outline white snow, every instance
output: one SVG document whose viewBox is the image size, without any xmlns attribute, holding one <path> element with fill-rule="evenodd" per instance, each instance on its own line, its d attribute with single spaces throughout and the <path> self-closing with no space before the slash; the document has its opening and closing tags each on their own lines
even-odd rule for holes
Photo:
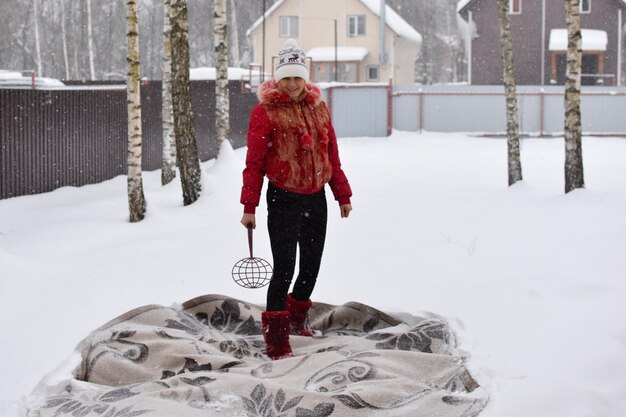
<svg viewBox="0 0 626 417">
<path fill-rule="evenodd" d="M 459 0 L 457 4 L 457 9 L 456 7 L 457 12 L 459 12 L 469 4 L 469 3 L 474 0 Z"/>
<path fill-rule="evenodd" d="M 361 47 L 337 47 L 337 61 L 361 61 L 368 53 L 367 48 Z M 315 62 L 320 62 L 335 61 L 335 47 L 317 47 L 309 50 L 306 54 L 307 57 L 312 59 Z"/>
<path fill-rule="evenodd" d="M 582 43 L 582 51 L 606 51 L 608 40 L 606 31 L 601 30 L 581 29 Z M 568 37 L 567 29 L 553 29 L 550 31 L 549 48 L 550 51 L 567 51 Z"/>
<path fill-rule="evenodd" d="M 216 67 L 199 67 L 197 68 L 190 68 L 190 80 L 216 80 Z M 243 79 L 248 80 L 250 77 L 250 69 L 246 68 L 230 67 L 228 69 L 228 80 L 241 80 Z M 252 76 L 259 76 L 259 70 L 252 70 Z"/>
<path fill-rule="evenodd" d="M 623 417 L 626 413 L 626 297 L 626 209 L 626 139 L 585 137 L 583 141 L 586 188 L 564 195 L 563 174 L 564 148 L 563 139 L 524 139 L 521 149 L 525 182 L 507 188 L 506 141 L 455 134 L 394 132 L 390 138 L 340 138 L 342 162 L 354 189 L 353 211 L 349 219 L 342 219 L 330 192 L 328 237 L 320 276 L 313 299 L 335 305 L 355 300 L 391 312 L 419 313 L 425 310 L 446 317 L 457 331 L 461 349 L 469 358 L 470 369 L 492 398 L 482 417 Z M 219 160 L 203 163 L 202 198 L 191 206 L 183 207 L 179 179 L 162 188 L 158 171 L 143 173 L 148 209 L 146 220 L 134 225 L 127 222 L 126 177 L 78 188 L 65 187 L 49 193 L 0 201 L 0 333 L 1 417 L 17 417 L 30 391 L 50 371 L 58 369 L 42 383 L 58 385 L 78 360 L 72 350 L 90 331 L 130 309 L 147 304 L 172 305 L 206 293 L 224 294 L 264 305 L 265 290 L 245 290 L 234 284 L 229 273 L 234 262 L 247 255 L 246 231 L 239 223 L 242 212 L 239 197 L 245 149 L 225 149 Z M 255 255 L 271 259 L 266 227 L 266 206 L 261 204 L 255 236 Z"/>
<path fill-rule="evenodd" d="M 284 1 L 285 0 L 277 0 L 270 8 L 265 11 L 264 15 L 263 17 L 263 15 L 255 22 L 253 24 L 246 32 L 246 37 L 250 37 L 255 28 L 256 28 L 262 24 L 265 16 L 266 22 L 268 18 Z"/>
<path fill-rule="evenodd" d="M 0 70 L 0 80 L 7 80 L 18 79 L 22 78 L 22 74 L 19 72 L 12 71 L 6 70 Z"/>
<path fill-rule="evenodd" d="M 32 88 L 32 75 L 24 76 L 21 72 L 5 70 L 0 70 L 0 86 L 15 87 L 25 87 Z M 41 77 L 35 76 L 35 84 L 36 88 L 50 88 L 63 87 L 65 86 L 63 82 L 57 79 L 46 77 Z"/>
</svg>

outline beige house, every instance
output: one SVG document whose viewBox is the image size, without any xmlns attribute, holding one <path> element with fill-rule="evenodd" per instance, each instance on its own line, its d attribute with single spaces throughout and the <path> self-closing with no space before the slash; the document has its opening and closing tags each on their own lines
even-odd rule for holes
<svg viewBox="0 0 626 417">
<path fill-rule="evenodd" d="M 381 14 L 381 0 L 279 0 L 246 32 L 253 45 L 253 60 L 268 73 L 273 73 L 275 57 L 288 38 L 294 38 L 310 60 L 311 79 L 316 82 L 334 81 L 345 82 L 387 82 L 391 77 L 395 84 L 415 83 L 415 62 L 422 42 L 420 34 L 387 5 Z M 381 21 L 386 23 L 381 31 Z"/>
</svg>

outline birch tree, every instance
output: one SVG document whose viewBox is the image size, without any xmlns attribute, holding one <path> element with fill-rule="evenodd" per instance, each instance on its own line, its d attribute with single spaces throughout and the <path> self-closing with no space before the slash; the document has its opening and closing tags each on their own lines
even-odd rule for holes
<svg viewBox="0 0 626 417">
<path fill-rule="evenodd" d="M 139 75 L 139 50 L 138 17 L 136 0 L 126 0 L 127 14 L 127 60 L 128 64 L 127 79 L 128 136 L 128 144 L 127 157 L 128 173 L 127 180 L 130 218 L 130 222 L 139 222 L 145 217 L 146 205 L 143 190 L 141 167 L 142 151 L 141 109 Z"/>
<path fill-rule="evenodd" d="M 500 40 L 501 46 L 501 53 L 503 65 L 503 80 L 505 89 L 506 99 L 507 129 L 508 171 L 508 182 L 509 186 L 522 179 L 522 173 L 520 157 L 519 118 L 513 55 L 512 46 L 510 25 L 508 13 L 509 4 L 509 0 L 498 0 L 498 10 L 501 36 Z"/>
<path fill-rule="evenodd" d="M 174 179 L 176 175 L 176 146 L 174 132 L 174 124 L 172 106 L 172 86 L 171 81 L 172 73 L 171 69 L 172 63 L 171 30 L 171 25 L 170 21 L 171 15 L 170 0 L 164 0 L 163 46 L 162 81 L 162 138 L 163 142 L 162 153 L 162 160 L 161 181 L 162 185 L 166 185 Z"/>
<path fill-rule="evenodd" d="M 229 101 L 228 78 L 228 53 L 227 30 L 227 19 L 226 0 L 215 0 L 215 21 L 214 30 L 216 70 L 216 146 L 218 153 L 224 140 L 227 140 L 230 134 L 229 123 Z"/>
<path fill-rule="evenodd" d="M 578 188 L 584 188 L 584 183 L 582 149 L 582 134 L 580 101 L 582 54 L 582 43 L 579 0 L 565 0 L 566 20 L 568 39 L 567 60 L 564 103 L 565 107 L 565 125 L 564 129 L 565 143 L 565 189 L 566 193 Z"/>
<path fill-rule="evenodd" d="M 187 0 L 171 0 L 171 20 L 172 64 L 172 101 L 177 158 L 181 181 L 184 205 L 190 205 L 198 199 L 201 188 L 200 180 L 201 174 L 194 128 L 191 101 L 191 95 L 189 77 L 189 51 L 187 13 Z"/>
</svg>

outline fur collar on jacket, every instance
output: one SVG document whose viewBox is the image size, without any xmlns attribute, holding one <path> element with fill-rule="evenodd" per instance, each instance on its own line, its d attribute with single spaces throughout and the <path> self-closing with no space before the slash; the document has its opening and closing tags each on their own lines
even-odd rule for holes
<svg viewBox="0 0 626 417">
<path fill-rule="evenodd" d="M 270 79 L 263 82 L 259 87 L 257 91 L 257 96 L 261 104 L 278 105 L 283 105 L 288 104 L 292 101 L 287 93 L 279 91 L 278 82 L 273 79 Z M 309 83 L 306 83 L 306 89 L 308 92 L 302 100 L 303 102 L 312 106 L 316 106 L 320 104 L 322 100 L 321 90 L 313 84 Z"/>
</svg>

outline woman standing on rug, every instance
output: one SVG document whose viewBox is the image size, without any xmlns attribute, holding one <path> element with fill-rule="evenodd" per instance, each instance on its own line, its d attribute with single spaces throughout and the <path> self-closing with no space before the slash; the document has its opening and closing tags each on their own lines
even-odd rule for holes
<svg viewBox="0 0 626 417">
<path fill-rule="evenodd" d="M 273 79 L 262 82 L 257 93 L 260 102 L 251 113 L 248 134 L 248 148 L 241 196 L 244 212 L 241 222 L 245 227 L 256 227 L 255 210 L 259 203 L 264 177 L 268 177 L 267 203 L 268 207 L 268 228 L 274 264 L 274 272 L 268 289 L 266 311 L 262 313 L 263 333 L 268 355 L 274 360 L 293 356 L 288 335 L 313 336 L 312 331 L 305 326 L 308 311 L 312 303 L 310 299 L 320 267 L 326 233 L 327 207 L 324 185 L 328 183 L 339 205 L 341 218 L 347 218 L 352 209 L 350 199 L 352 192 L 346 176 L 341 168 L 336 138 L 328 109 L 322 100 L 319 88 L 308 82 L 309 73 L 304 53 L 291 38 L 279 52 Z M 292 293 L 288 293 L 294 275 L 297 246 L 300 250 L 299 271 Z"/>
</svg>

